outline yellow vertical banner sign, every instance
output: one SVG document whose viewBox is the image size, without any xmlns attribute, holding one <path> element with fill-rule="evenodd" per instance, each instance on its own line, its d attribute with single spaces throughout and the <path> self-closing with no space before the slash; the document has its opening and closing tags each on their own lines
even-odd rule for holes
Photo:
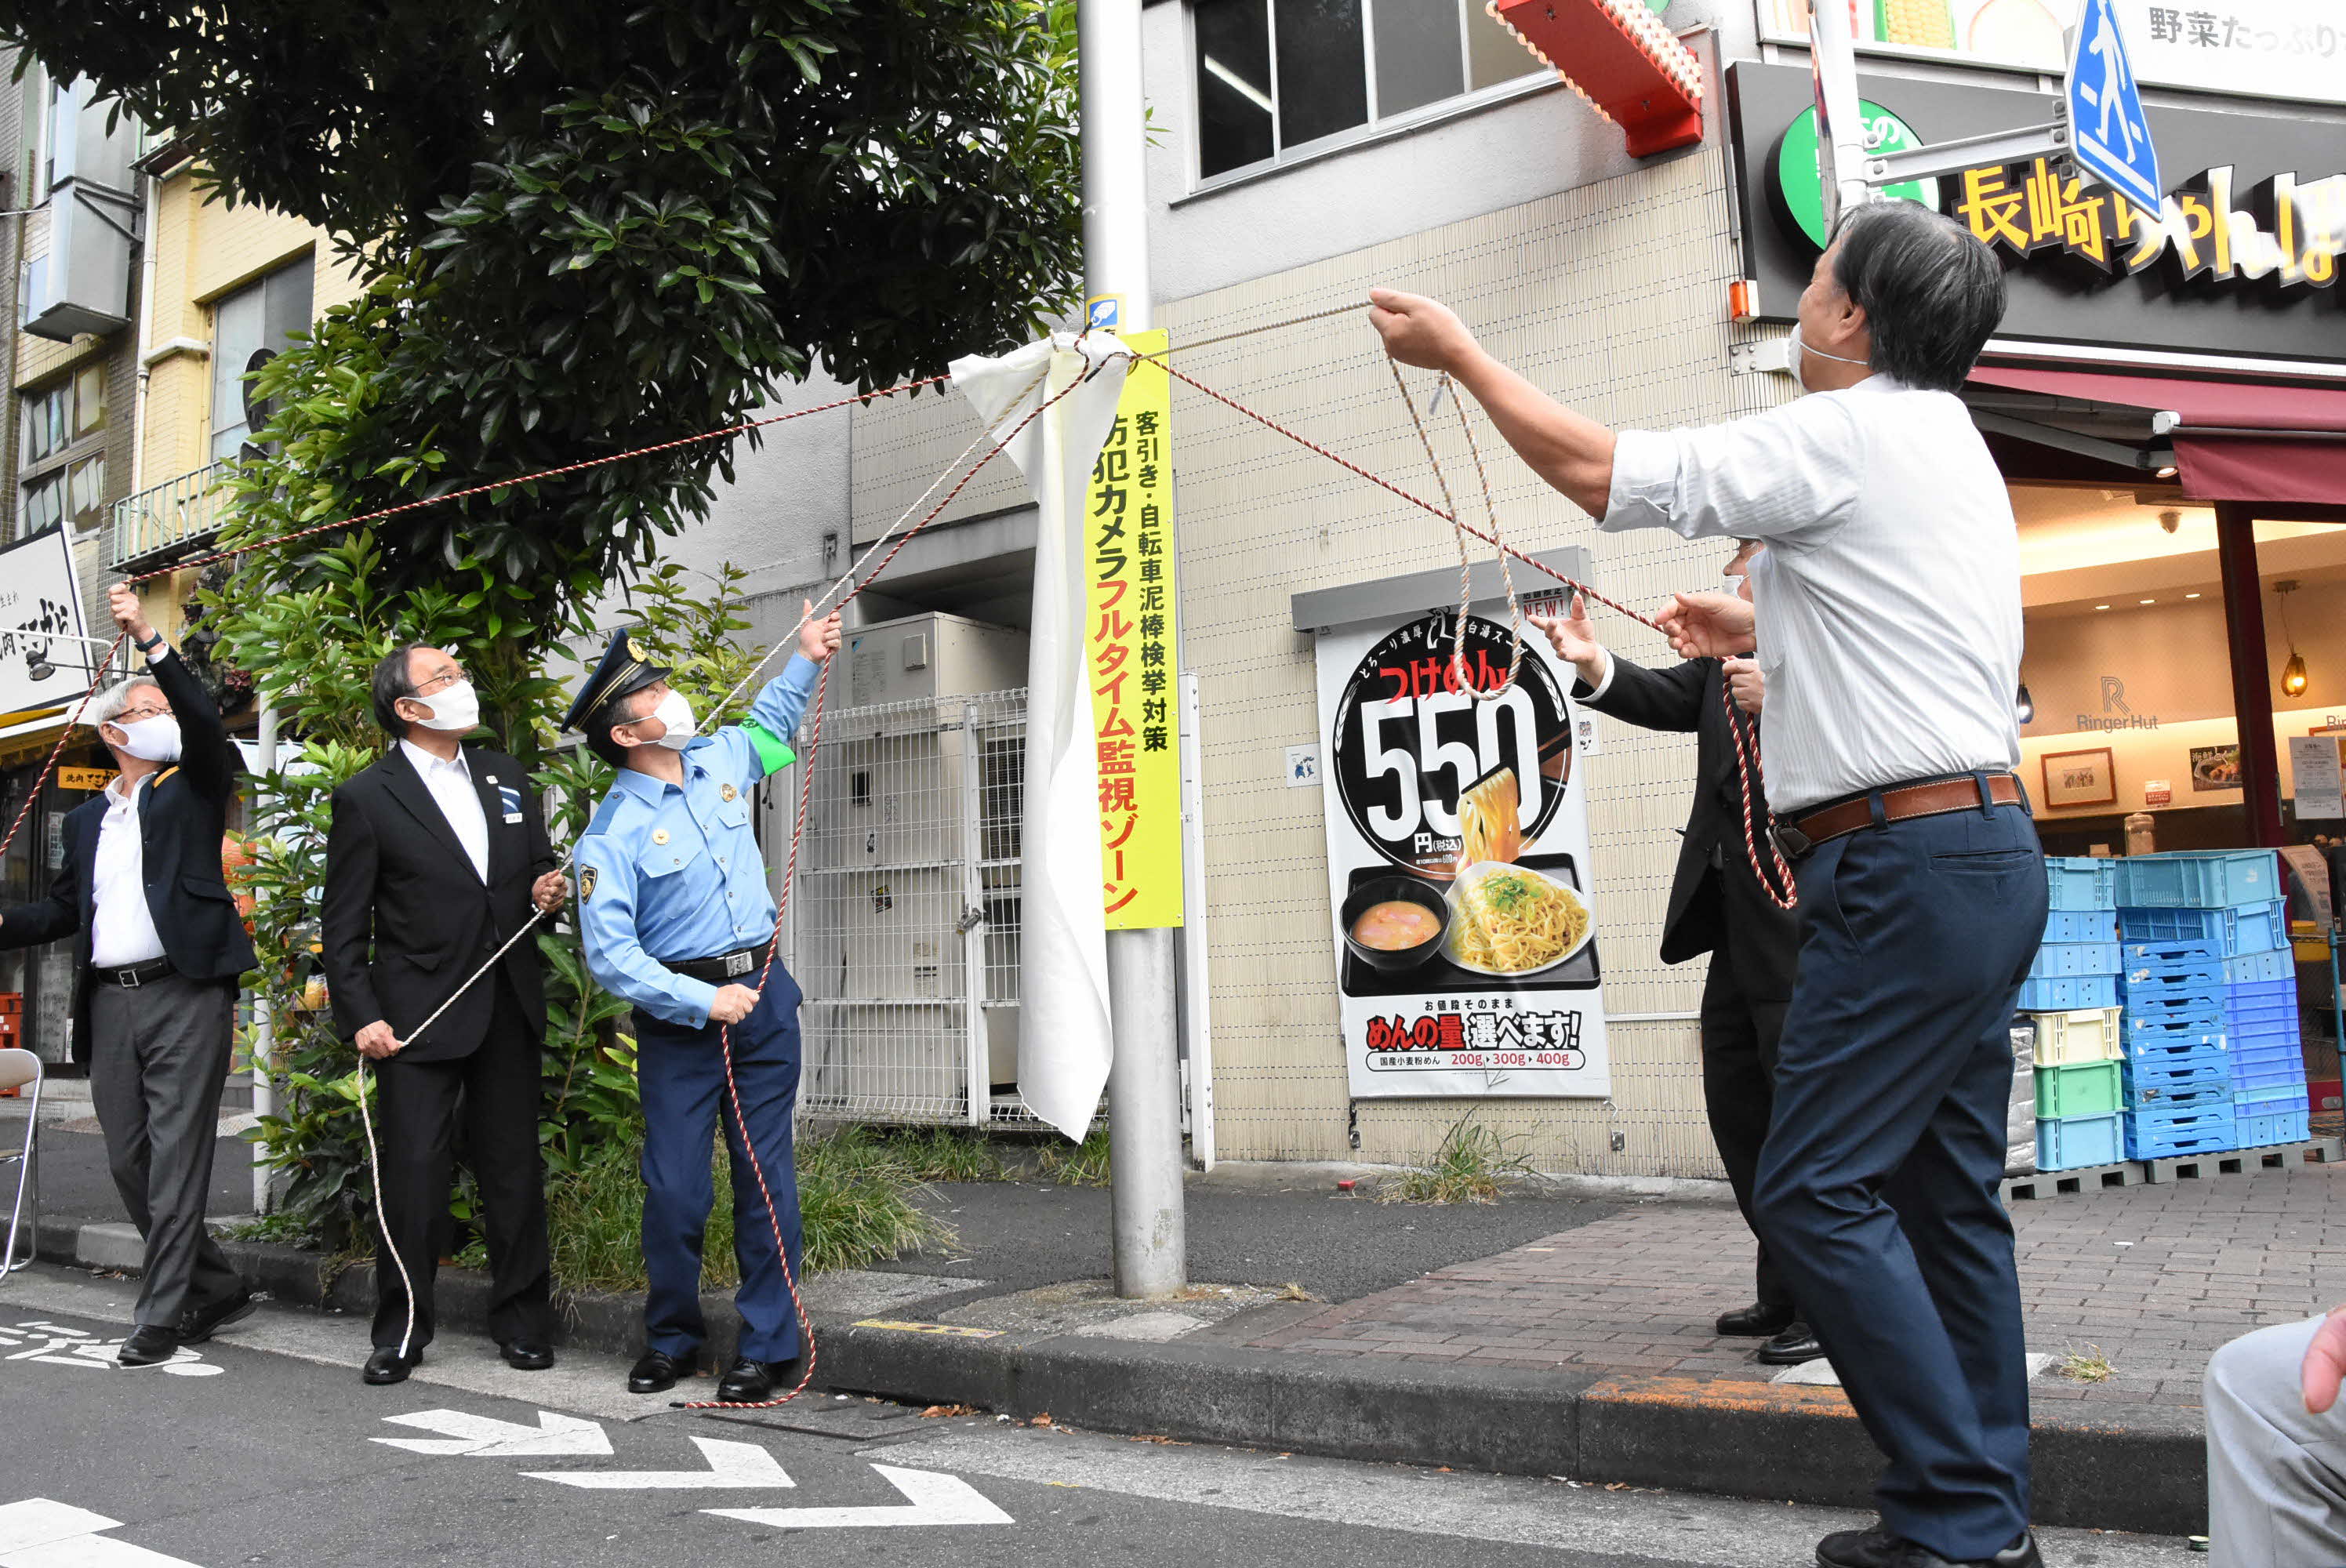
<svg viewBox="0 0 2346 1568">
<path fill-rule="evenodd" d="M 1179 748 L 1171 470 L 1169 459 L 1170 379 L 1158 364 L 1142 360 L 1130 366 L 1115 422 L 1094 469 L 1086 497 L 1087 621 L 1086 647 L 1096 728 L 1106 923 L 1110 930 L 1178 926 L 1183 921 Z M 1122 341 L 1139 353 L 1159 352 L 1168 345 L 1165 331 L 1127 333 Z"/>
</svg>

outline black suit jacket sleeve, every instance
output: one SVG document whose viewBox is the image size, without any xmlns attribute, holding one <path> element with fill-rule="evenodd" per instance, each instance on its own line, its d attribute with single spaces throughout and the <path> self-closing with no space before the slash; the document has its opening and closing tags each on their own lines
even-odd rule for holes
<svg viewBox="0 0 2346 1568">
<path fill-rule="evenodd" d="M 1704 712 L 1707 675 L 1711 660 L 1691 659 L 1663 670 L 1651 670 L 1613 655 L 1611 681 L 1601 697 L 1586 696 L 1584 682 L 1576 681 L 1575 699 L 1599 712 L 1645 728 L 1662 731 L 1694 732 L 1700 727 Z"/>
<path fill-rule="evenodd" d="M 179 771 L 199 796 L 223 804 L 234 796 L 240 760 L 216 704 L 176 651 L 167 651 L 145 672 L 156 682 L 179 722 L 182 740 Z"/>
<path fill-rule="evenodd" d="M 561 867 L 561 859 L 553 847 L 545 820 L 542 799 L 536 790 L 525 786 L 522 793 L 529 836 L 529 864 L 532 881 Z"/>
<path fill-rule="evenodd" d="M 346 1038 L 385 1016 L 372 984 L 371 958 L 379 851 L 374 827 L 364 806 L 346 785 L 332 799 L 321 924 L 321 959 L 336 1029 Z"/>
<path fill-rule="evenodd" d="M 64 864 L 52 879 L 46 896 L 0 910 L 0 951 L 36 946 L 75 933 L 83 926 L 77 825 L 69 817 L 66 825 Z"/>
</svg>

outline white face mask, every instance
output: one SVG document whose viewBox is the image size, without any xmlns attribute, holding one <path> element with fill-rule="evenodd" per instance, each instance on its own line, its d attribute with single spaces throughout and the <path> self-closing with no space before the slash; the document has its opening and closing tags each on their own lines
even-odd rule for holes
<svg viewBox="0 0 2346 1568">
<path fill-rule="evenodd" d="M 1803 370 L 1803 361 L 1809 355 L 1849 364 L 1870 366 L 1870 361 L 1839 355 L 1807 346 L 1803 341 L 1800 323 L 1796 321 L 1788 342 L 1788 365 L 1805 390 L 1809 386 Z"/>
<path fill-rule="evenodd" d="M 441 731 L 468 732 L 478 727 L 480 712 L 477 692 L 467 679 L 454 683 L 430 696 L 419 696 L 409 698 L 429 709 L 432 717 L 420 722 L 427 728 Z"/>
<path fill-rule="evenodd" d="M 113 725 L 125 737 L 120 748 L 135 758 L 157 763 L 169 763 L 177 760 L 181 753 L 181 731 L 176 716 L 166 713 Z"/>
<path fill-rule="evenodd" d="M 688 700 L 679 693 L 670 689 L 648 717 L 662 722 L 666 728 L 656 743 L 678 751 L 685 748 L 696 733 L 697 718 Z"/>
</svg>

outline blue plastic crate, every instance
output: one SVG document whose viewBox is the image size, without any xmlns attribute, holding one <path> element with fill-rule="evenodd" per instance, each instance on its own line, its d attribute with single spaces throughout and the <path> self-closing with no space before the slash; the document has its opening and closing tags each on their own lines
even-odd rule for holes
<svg viewBox="0 0 2346 1568">
<path fill-rule="evenodd" d="M 2235 1089 L 2235 1063 L 2229 1051 L 2201 1048 L 2172 1053 L 2163 1053 L 2146 1060 L 2126 1062 L 2122 1076 L 2130 1105 L 2154 1094 L 2218 1085 L 2229 1093 Z"/>
<path fill-rule="evenodd" d="M 2079 942 L 2114 942 L 2119 939 L 2118 917 L 2115 911 L 2106 909 L 2072 911 L 2056 909 L 2049 912 L 2044 940 L 2047 943 Z"/>
<path fill-rule="evenodd" d="M 2310 1095 L 2305 1085 L 2300 1084 L 2293 1087 L 2280 1086 L 2236 1092 L 2234 1096 L 2237 1111 L 2243 1114 L 2252 1111 L 2259 1114 L 2294 1109 L 2310 1111 Z"/>
<path fill-rule="evenodd" d="M 2122 907 L 2117 912 L 2122 939 L 2128 942 L 2178 939 L 2208 942 L 2225 958 L 2249 952 L 2288 949 L 2290 941 L 2284 901 L 2229 909 L 2147 908 Z"/>
<path fill-rule="evenodd" d="M 2127 1091 L 2127 1109 L 2131 1112 L 2157 1111 L 2160 1112 L 2229 1106 L 2236 1094 L 2229 1077 L 2218 1077 L 2196 1083 L 2162 1084 L 2142 1083 L 2139 1079 L 2129 1080 Z"/>
<path fill-rule="evenodd" d="M 2254 1115 L 2241 1114 L 2235 1119 L 2237 1147 L 2246 1149 L 2305 1142 L 2310 1136 L 2310 1113 L 2306 1109 Z"/>
<path fill-rule="evenodd" d="M 2278 950 L 2240 954 L 2225 960 L 2222 966 L 2224 980 L 2228 986 L 2265 983 L 2286 980 L 2294 983 L 2295 962 L 2293 951 L 2288 947 Z"/>
<path fill-rule="evenodd" d="M 2284 981 L 2234 985 L 2224 988 L 2221 1003 L 2227 1033 L 2243 1035 L 2288 1034 L 2294 1037 L 2299 1028 L 2299 1008 L 2294 979 Z"/>
<path fill-rule="evenodd" d="M 2096 911 L 2115 909 L 2116 903 L 2115 861 L 2106 858 L 2057 857 L 2045 860 L 2049 887 L 2049 909 L 2055 911 Z"/>
<path fill-rule="evenodd" d="M 2121 1115 L 2113 1114 L 2065 1119 L 2039 1119 L 2037 1123 L 2037 1166 L 2041 1172 L 2113 1164 L 2125 1157 Z"/>
<path fill-rule="evenodd" d="M 2146 1110 L 2127 1113 L 2124 1119 L 2127 1158 L 2140 1160 L 2218 1152 L 2237 1147 L 2237 1126 L 2234 1105 L 2229 1102 L 2177 1110 Z"/>
<path fill-rule="evenodd" d="M 2140 982 L 2128 984 L 2121 976 L 2120 992 L 2124 1006 L 2130 1012 L 2147 1015 L 2181 1013 L 2202 1014 L 2222 1018 L 2224 988 L 2219 981 L 2205 978 L 2166 983 Z"/>
<path fill-rule="evenodd" d="M 2292 1039 L 2245 1044 L 2232 1053 L 2232 1074 L 2236 1092 L 2271 1089 L 2285 1086 L 2303 1086 L 2307 1077 L 2300 1043 Z"/>
<path fill-rule="evenodd" d="M 2269 903 L 2284 896 L 2274 850 L 2181 851 L 2127 857 L 2116 862 L 2116 905 L 2129 908 L 2175 908 L 2225 909 Z"/>
<path fill-rule="evenodd" d="M 2128 1012 L 2122 1014 L 2120 1030 L 2125 1057 L 2130 1061 L 2153 1059 L 2157 1055 L 2206 1050 L 2225 1051 L 2229 1039 L 2219 1013 L 2213 1010 L 2168 1013 Z"/>
<path fill-rule="evenodd" d="M 2131 1000 L 2137 995 L 2165 997 L 2218 993 L 2224 983 L 2223 963 L 2212 943 L 2172 940 L 2155 942 L 2125 942 L 2120 945 L 2122 993 Z"/>
<path fill-rule="evenodd" d="M 2019 1012 L 2055 1012 L 2116 1007 L 2119 1003 L 2117 978 L 2114 973 L 2102 975 L 2067 976 L 2029 980 L 2022 986 L 2016 1004 Z"/>
<path fill-rule="evenodd" d="M 2049 940 L 2041 944 L 2030 972 L 2033 979 L 2118 974 L 2120 946 L 2115 942 L 2054 942 Z"/>
</svg>

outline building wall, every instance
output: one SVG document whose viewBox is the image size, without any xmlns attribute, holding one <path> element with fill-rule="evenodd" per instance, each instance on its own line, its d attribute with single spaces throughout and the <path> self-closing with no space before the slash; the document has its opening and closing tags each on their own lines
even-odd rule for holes
<svg viewBox="0 0 2346 1568">
<path fill-rule="evenodd" d="M 1284 748 L 1319 740 L 1312 639 L 1290 627 L 1292 594 L 1440 566 L 1456 558 L 1453 535 L 1436 520 L 1178 384 L 1174 428 L 1186 667 L 1200 677 L 1217 1138 L 1224 1157 L 1412 1159 L 1429 1154 L 1459 1116 L 1473 1111 L 1541 1169 L 1667 1176 L 1719 1175 L 1701 1107 L 1696 1031 L 1689 1016 L 1611 1025 L 1612 1100 L 1350 1101 L 1339 1034 L 1321 794 L 1284 786 Z M 1478 218 L 1445 225 L 1164 307 L 1177 342 L 1230 332 L 1400 278 L 1448 301 L 1497 355 L 1572 406 L 1614 426 L 1664 427 L 1749 412 L 1782 394 L 1761 378 L 1729 376 L 1726 289 L 1736 274 L 1723 154 L 1713 148 Z M 1701 966 L 1665 969 L 1653 956 L 1693 777 L 1692 742 L 1607 725 L 1589 777 L 1594 898 L 1606 921 L 1609 1014 L 1692 1013 Z M 1337 321 L 1202 350 L 1180 363 L 1188 372 L 1421 494 L 1433 482 L 1372 333 Z M 1713 578 L 1727 551 L 1657 533 L 1606 536 L 1510 456 L 1491 467 L 1504 535 L 1521 549 L 1591 545 L 1597 586 L 1633 606 Z M 1613 616 L 1604 632 L 1629 658 L 1666 660 L 1658 635 Z M 1463 503 L 1471 469 L 1447 415 L 1435 439 Z"/>
</svg>

